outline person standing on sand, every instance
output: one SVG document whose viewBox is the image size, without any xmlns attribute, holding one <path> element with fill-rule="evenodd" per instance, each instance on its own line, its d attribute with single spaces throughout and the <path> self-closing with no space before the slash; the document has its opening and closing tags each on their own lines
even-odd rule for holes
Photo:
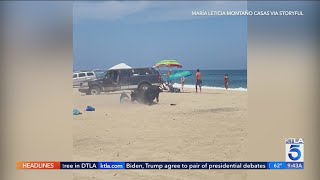
<svg viewBox="0 0 320 180">
<path fill-rule="evenodd" d="M 179 80 L 181 80 L 181 91 L 184 92 L 184 85 L 185 77 L 183 77 Z"/>
<path fill-rule="evenodd" d="M 198 85 L 201 93 L 201 87 L 202 83 L 200 70 L 198 69 L 197 68 L 196 77 L 196 86 L 195 84 L 196 88 L 196 92 L 198 92 L 198 87 L 197 89 Z"/>
<path fill-rule="evenodd" d="M 229 81 L 228 74 L 225 74 L 224 77 L 224 85 L 227 90 L 228 88 Z"/>
</svg>

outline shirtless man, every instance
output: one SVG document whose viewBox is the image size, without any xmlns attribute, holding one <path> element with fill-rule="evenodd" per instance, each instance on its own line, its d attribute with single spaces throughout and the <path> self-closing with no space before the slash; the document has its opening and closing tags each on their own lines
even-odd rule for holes
<svg viewBox="0 0 320 180">
<path fill-rule="evenodd" d="M 197 89 L 198 85 L 201 93 L 201 87 L 202 83 L 200 70 L 198 69 L 197 68 L 196 77 L 196 86 L 195 84 L 196 88 L 196 92 L 198 92 L 198 87 Z"/>
</svg>

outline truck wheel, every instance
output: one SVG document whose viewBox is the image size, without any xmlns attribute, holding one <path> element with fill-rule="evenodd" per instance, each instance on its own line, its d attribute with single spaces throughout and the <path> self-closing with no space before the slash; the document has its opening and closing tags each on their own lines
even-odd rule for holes
<svg viewBox="0 0 320 180">
<path fill-rule="evenodd" d="M 139 86 L 139 90 L 144 90 L 144 91 L 148 89 L 149 86 L 150 88 L 150 85 L 148 84 L 142 84 Z"/>
<path fill-rule="evenodd" d="M 92 86 L 94 87 L 90 88 L 90 94 L 93 95 L 99 95 L 100 93 L 100 88 L 96 86 Z"/>
</svg>

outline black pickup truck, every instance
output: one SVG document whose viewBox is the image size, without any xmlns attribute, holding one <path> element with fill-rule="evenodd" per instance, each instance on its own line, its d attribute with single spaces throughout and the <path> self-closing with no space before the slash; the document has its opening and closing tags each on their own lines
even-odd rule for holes
<svg viewBox="0 0 320 180">
<path fill-rule="evenodd" d="M 156 69 L 152 67 L 145 68 L 141 68 L 119 69 L 114 69 L 105 71 L 104 73 L 97 77 L 97 79 L 87 81 L 80 84 L 79 91 L 88 95 L 97 95 L 102 92 L 106 92 L 124 90 L 147 89 L 149 86 L 154 85 L 159 86 L 162 81 L 160 73 Z"/>
</svg>

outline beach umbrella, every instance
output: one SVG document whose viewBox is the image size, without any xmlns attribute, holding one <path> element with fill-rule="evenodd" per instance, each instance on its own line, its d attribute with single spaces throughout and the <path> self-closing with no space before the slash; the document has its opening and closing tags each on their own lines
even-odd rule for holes
<svg viewBox="0 0 320 180">
<path fill-rule="evenodd" d="M 109 69 L 109 70 L 118 69 L 129 69 L 133 68 L 124 63 L 119 63 L 121 64 L 118 64 L 110 68 Z"/>
<path fill-rule="evenodd" d="M 169 75 L 171 76 L 167 79 L 171 81 L 173 80 L 178 79 L 185 77 L 191 76 L 193 74 L 189 71 L 180 71 L 182 72 L 178 72 L 171 75 Z"/>
<path fill-rule="evenodd" d="M 173 67 L 180 68 L 183 66 L 175 60 L 163 60 L 159 61 L 156 65 L 155 63 L 155 67 L 157 67 L 160 72 L 160 67 L 167 67 L 168 69 Z"/>
<path fill-rule="evenodd" d="M 175 60 L 162 60 L 160 61 L 156 64 L 155 63 L 155 67 L 159 67 L 157 68 L 164 67 L 169 67 L 167 68 L 174 67 L 180 68 L 183 66 Z"/>
</svg>

